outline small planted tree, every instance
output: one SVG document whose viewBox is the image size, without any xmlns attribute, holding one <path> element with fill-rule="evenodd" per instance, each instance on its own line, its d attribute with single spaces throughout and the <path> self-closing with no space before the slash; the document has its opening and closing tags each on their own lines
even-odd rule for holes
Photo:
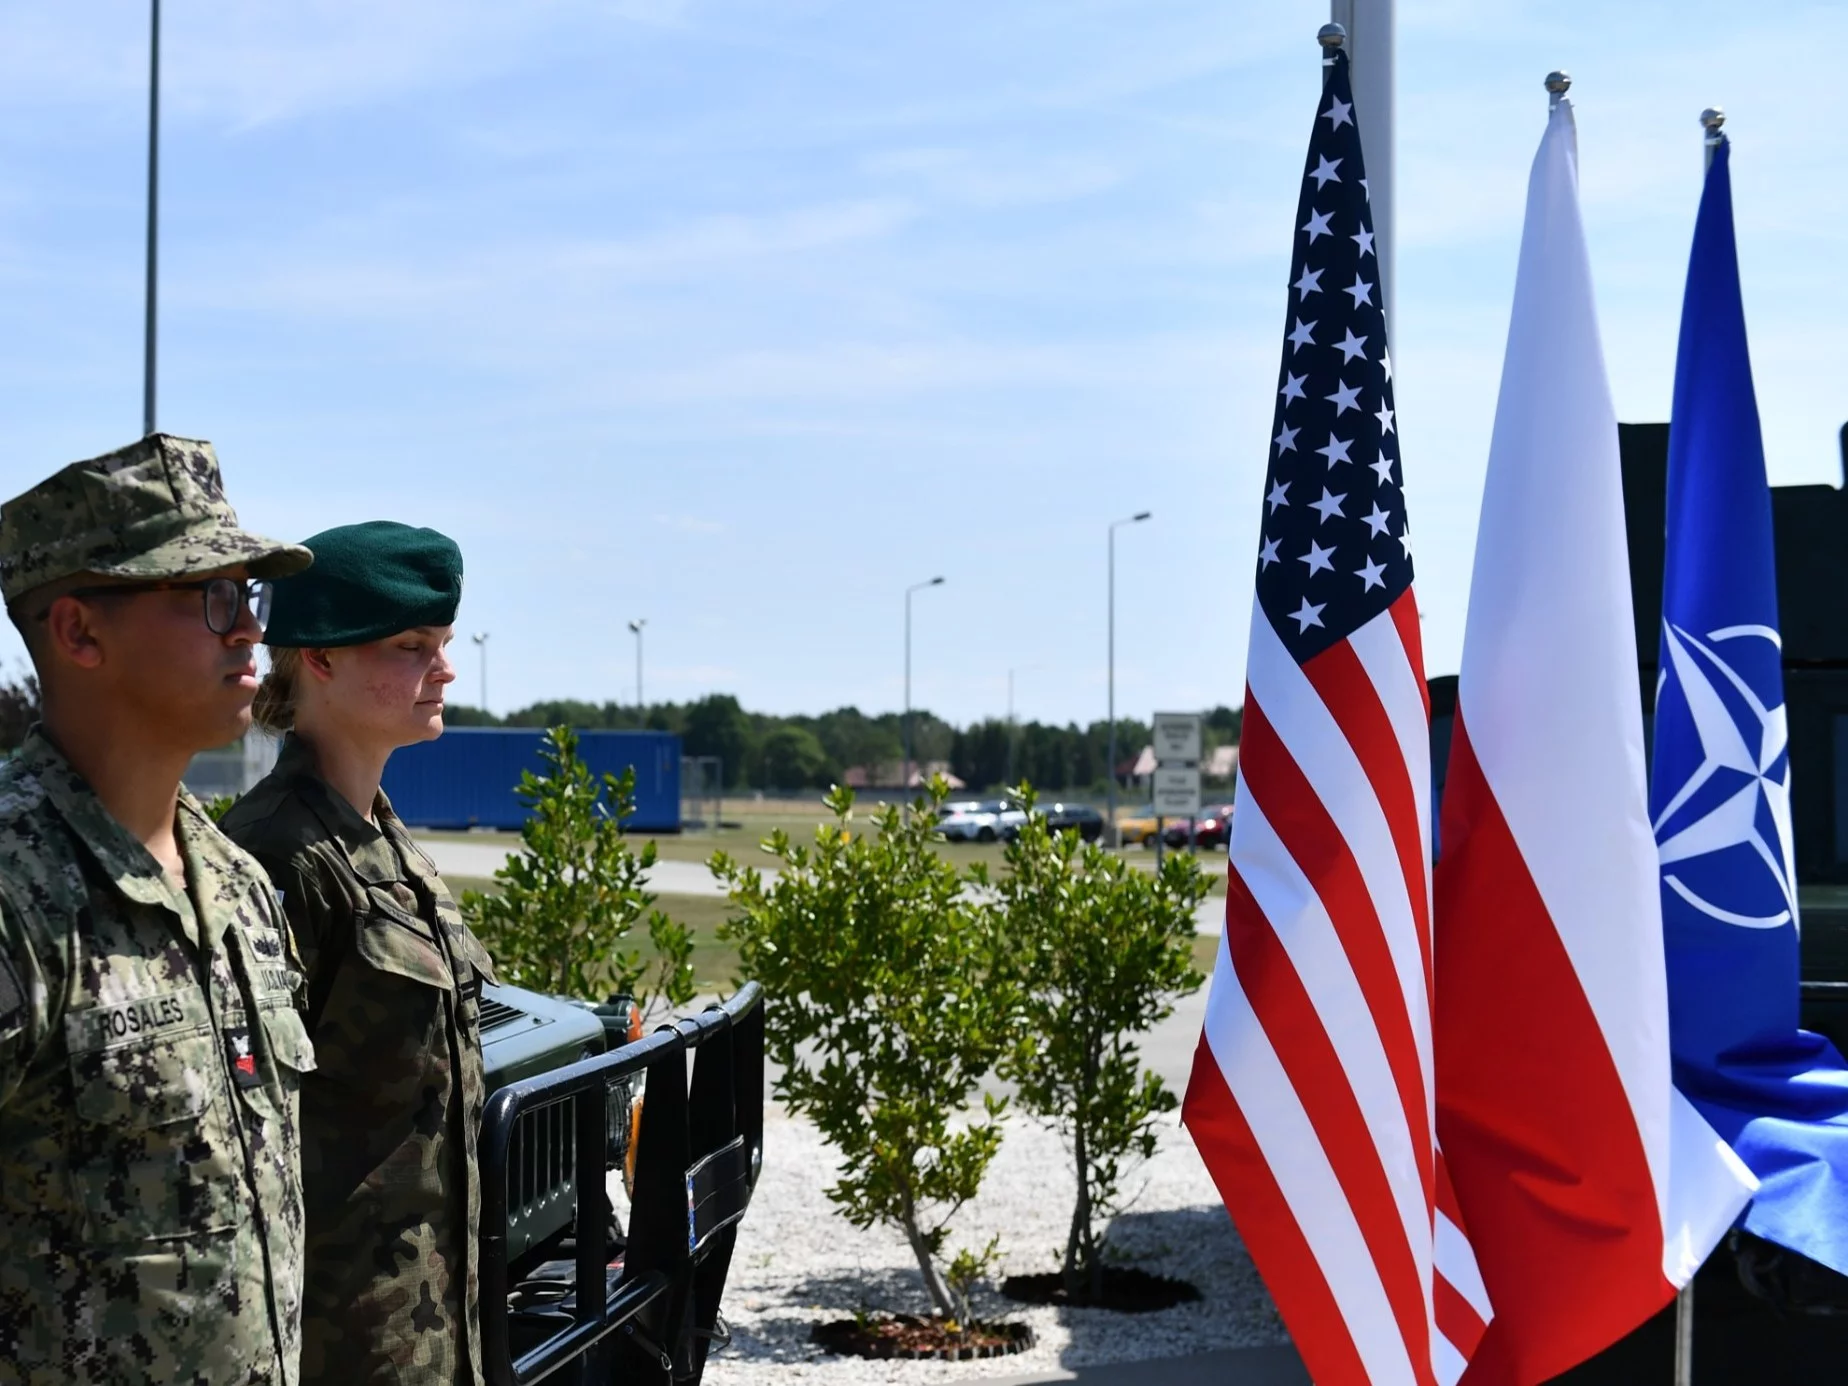
<svg viewBox="0 0 1848 1386">
<path fill-rule="evenodd" d="M 1033 808 L 1033 790 L 1024 784 L 1016 792 L 1029 814 L 1005 854 L 1005 869 L 993 886 L 1017 980 L 1019 1023 L 1015 1041 L 998 1067 L 1015 1085 L 1021 1106 L 1058 1129 L 1069 1141 L 1078 1189 L 1061 1270 L 1067 1297 L 1096 1301 L 1103 1293 L 1103 1229 L 1120 1204 L 1122 1184 L 1131 1162 L 1154 1154 L 1156 1120 L 1178 1104 L 1159 1076 L 1141 1068 L 1136 1038 L 1172 1011 L 1174 998 L 1196 989 L 1203 977 L 1192 965 L 1195 910 L 1210 886 L 1192 857 L 1176 852 L 1155 876 L 1073 833 L 1054 832 Z"/>
<path fill-rule="evenodd" d="M 1008 970 L 998 955 L 997 912 L 965 894 L 966 879 L 933 849 L 935 811 L 948 791 L 940 778 L 912 810 L 881 805 L 863 834 L 853 831 L 853 791 L 837 787 L 824 800 L 833 818 L 819 827 L 812 846 L 798 846 L 779 830 L 762 845 L 781 867 L 773 879 L 720 853 L 711 860 L 738 914 L 720 932 L 737 943 L 743 972 L 761 982 L 775 1002 L 766 1008 L 767 1051 L 782 1070 L 775 1091 L 791 1112 L 807 1115 L 842 1156 L 842 1173 L 828 1195 L 857 1227 L 887 1226 L 902 1234 L 916 1260 L 932 1309 L 944 1319 L 961 1322 L 970 1286 L 994 1251 L 962 1252 L 946 1267 L 944 1251 L 953 1216 L 975 1195 L 1000 1144 L 1002 1102 L 986 1096 L 979 1118 L 963 1120 L 974 1092 L 1006 1046 L 1012 1012 Z"/>
<path fill-rule="evenodd" d="M 643 1008 L 683 1006 L 694 994 L 689 931 L 653 907 L 655 898 L 645 890 L 646 874 L 656 859 L 652 841 L 635 852 L 621 825 L 634 812 L 633 771 L 595 776 L 578 754 L 578 736 L 568 727 L 553 727 L 542 740 L 543 772 L 523 771 L 517 793 L 530 812 L 521 829 L 522 847 L 494 874 L 500 892 L 465 891 L 461 904 L 466 917 L 483 939 L 505 981 L 536 990 L 591 1000 L 613 992 L 632 995 Z M 649 954 L 631 941 L 638 923 L 647 931 Z"/>
</svg>

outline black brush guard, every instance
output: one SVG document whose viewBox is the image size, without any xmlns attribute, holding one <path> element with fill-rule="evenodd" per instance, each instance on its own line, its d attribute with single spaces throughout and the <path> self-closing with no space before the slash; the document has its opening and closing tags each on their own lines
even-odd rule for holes
<svg viewBox="0 0 1848 1386">
<path fill-rule="evenodd" d="M 685 1386 L 699 1382 L 713 1338 L 722 1332 L 718 1309 L 736 1235 L 761 1163 L 764 1073 L 762 991 L 754 981 L 723 1003 L 603 1055 L 501 1088 L 488 1101 L 481 1134 L 480 1315 L 485 1374 L 492 1386 L 523 1386 L 543 1379 L 589 1386 L 620 1381 Z M 511 1304 L 508 1178 L 520 1117 L 549 1109 L 569 1127 L 575 1142 L 575 1167 L 597 1173 L 576 1181 L 575 1255 L 566 1291 L 537 1308 Z M 627 1243 L 615 1261 L 604 1238 L 583 1233 L 611 1225 L 611 1209 L 604 1175 L 609 1159 L 608 1105 L 611 1086 L 646 1071 Z"/>
</svg>

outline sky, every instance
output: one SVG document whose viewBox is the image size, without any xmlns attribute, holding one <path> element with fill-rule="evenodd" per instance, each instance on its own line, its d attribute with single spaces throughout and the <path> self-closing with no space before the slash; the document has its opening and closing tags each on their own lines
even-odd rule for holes
<svg viewBox="0 0 1848 1386">
<path fill-rule="evenodd" d="M 375 517 L 432 525 L 458 539 L 468 568 L 457 645 L 460 700 L 479 702 L 484 631 L 489 704 L 500 712 L 544 697 L 635 700 L 634 618 L 643 618 L 648 701 L 734 692 L 747 707 L 781 713 L 903 705 L 905 588 L 942 574 L 913 600 L 912 704 L 965 724 L 1013 709 L 1024 719 L 1091 722 L 1107 709 L 1107 526 L 1145 508 L 1154 518 L 1116 532 L 1115 697 L 1121 715 L 1240 702 L 1260 499 L 1284 321 L 1293 214 L 1321 76 L 1314 36 L 1326 4 L 1241 0 L 521 0 L 298 0 L 286 6 L 170 0 L 164 5 L 159 427 L 213 441 L 244 524 L 287 539 Z M 1747 317 L 1773 483 L 1839 482 L 1848 379 L 1839 335 L 1847 319 L 1848 121 L 1836 58 L 1848 45 L 1848 9 L 1833 5 L 1401 2 L 1398 6 L 1396 392 L 1430 673 L 1456 670 L 1530 162 L 1544 126 L 1548 70 L 1573 73 L 1588 233 L 1613 393 L 1624 421 L 1666 420 L 1687 251 L 1701 185 L 1701 107 L 1727 109 Z M 131 442 L 140 429 L 148 38 L 145 2 L 0 3 L 0 494 L 14 495 L 63 464 Z M 5 628 L 0 663 L 24 661 Z"/>
</svg>

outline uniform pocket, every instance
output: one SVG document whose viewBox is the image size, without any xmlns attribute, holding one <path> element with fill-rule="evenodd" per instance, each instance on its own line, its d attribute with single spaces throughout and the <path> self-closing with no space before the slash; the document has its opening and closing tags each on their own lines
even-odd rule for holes
<svg viewBox="0 0 1848 1386">
<path fill-rule="evenodd" d="M 266 1007 L 261 1010 L 266 1038 L 271 1052 L 280 1068 L 296 1076 L 316 1070 L 314 1048 L 301 1015 L 292 1007 Z"/>
<path fill-rule="evenodd" d="M 66 1019 L 76 1129 L 70 1171 L 86 1213 L 88 1239 L 98 1243 L 121 1243 L 199 1235 L 229 1228 L 236 1223 L 237 1144 L 226 1109 L 219 1035 L 205 1025 L 204 999 L 196 989 L 72 1013 Z"/>
<path fill-rule="evenodd" d="M 258 1013 L 262 1037 L 261 1046 L 269 1067 L 258 1070 L 256 1083 L 233 1083 L 264 1120 L 286 1119 L 293 1126 L 303 1076 L 316 1070 L 317 1064 L 314 1046 L 301 1016 L 292 1004 L 260 1005 Z"/>
<path fill-rule="evenodd" d="M 368 891 L 368 912 L 355 920 L 355 952 L 364 963 L 374 969 L 447 991 L 454 990 L 455 982 L 447 962 L 436 943 L 429 924 L 397 904 L 386 890 L 375 886 Z"/>
</svg>

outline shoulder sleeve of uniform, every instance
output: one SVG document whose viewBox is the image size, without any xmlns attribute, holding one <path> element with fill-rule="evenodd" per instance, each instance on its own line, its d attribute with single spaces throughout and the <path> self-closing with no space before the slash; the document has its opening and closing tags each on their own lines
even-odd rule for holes
<svg viewBox="0 0 1848 1386">
<path fill-rule="evenodd" d="M 46 986 L 22 916 L 4 890 L 0 890 L 0 1108 L 4 1107 L 19 1084 L 29 1060 L 39 1047 L 46 1029 Z"/>
</svg>

